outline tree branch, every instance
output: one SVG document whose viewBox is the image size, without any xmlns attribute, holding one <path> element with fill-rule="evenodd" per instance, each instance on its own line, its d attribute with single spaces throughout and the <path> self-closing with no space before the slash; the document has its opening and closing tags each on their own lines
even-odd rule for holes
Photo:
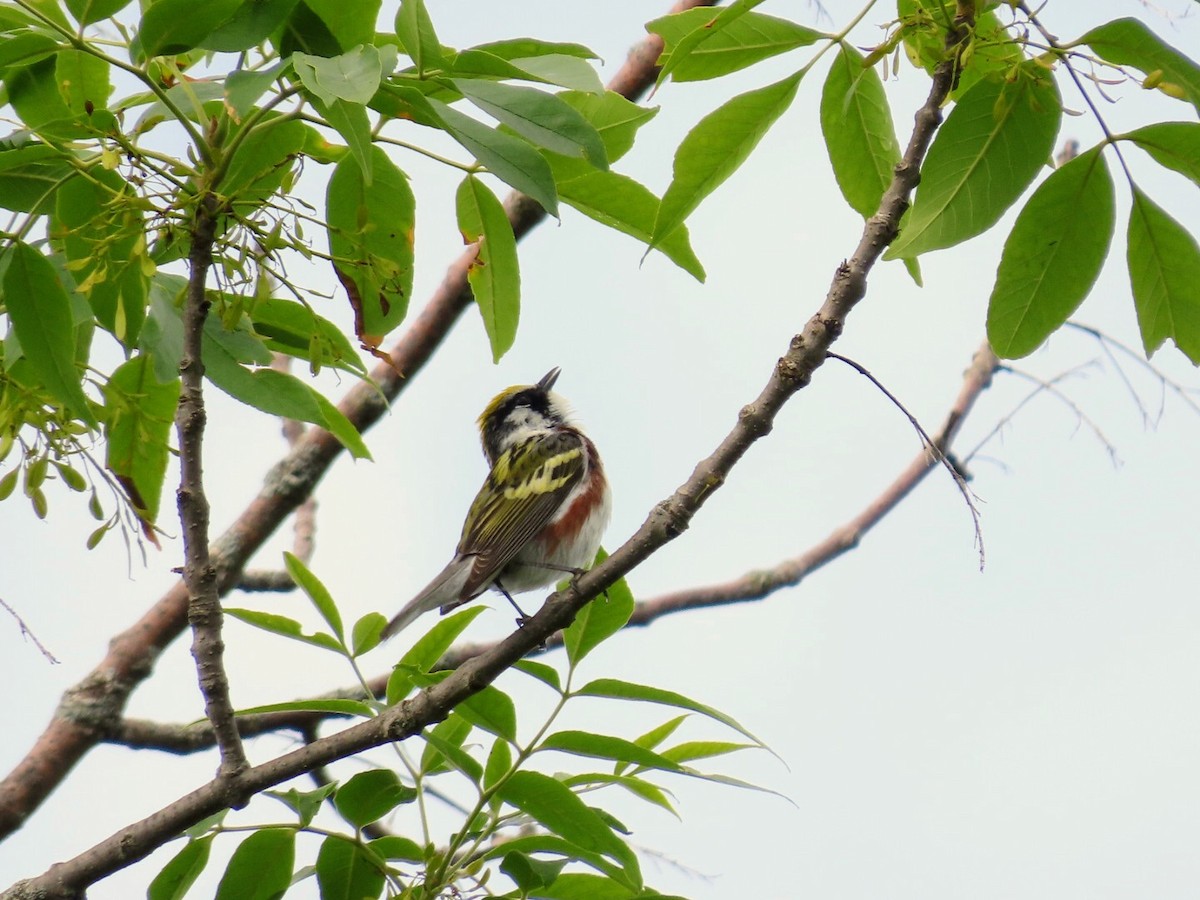
<svg viewBox="0 0 1200 900">
<path fill-rule="evenodd" d="M 451 676 L 372 718 L 235 776 L 214 780 L 36 878 L 17 884 L 2 896 L 8 900 L 78 898 L 89 884 L 141 859 L 183 829 L 224 808 L 238 806 L 258 792 L 326 764 L 391 741 L 401 741 L 444 719 L 455 707 L 567 625 L 588 601 L 685 530 L 691 519 L 753 443 L 770 431 L 777 412 L 794 393 L 806 385 L 841 331 L 846 316 L 866 293 L 867 275 L 895 235 L 930 142 L 942 118 L 941 106 L 953 86 L 964 22 L 960 19 L 948 59 L 935 70 L 929 95 L 918 112 L 912 138 L 876 213 L 867 222 L 856 253 L 839 267 L 821 308 L 792 340 L 757 399 L 741 409 L 737 423 L 713 453 L 696 466 L 691 476 L 668 498 L 657 505 L 636 533 L 603 562 L 548 599 L 539 612 L 504 640 L 461 665 Z"/>
<path fill-rule="evenodd" d="M 171 588 L 134 625 L 114 637 L 104 658 L 89 675 L 65 692 L 53 719 L 26 755 L 0 784 L 0 840 L 20 827 L 83 756 L 116 726 L 131 691 L 149 675 L 159 654 L 185 628 L 188 593 L 181 581 Z M 210 549 L 218 593 L 224 594 L 234 587 L 245 564 L 290 513 L 308 497 L 343 448 L 328 432 L 314 427 L 271 471 L 258 495 Z M 473 299 L 466 275 L 477 254 L 472 246 L 455 261 L 421 313 L 408 322 L 405 332 L 390 350 L 388 362 L 377 366 L 371 375 L 378 387 L 360 384 L 350 391 L 338 407 L 361 432 L 372 426 L 428 360 Z M 649 35 L 635 46 L 609 86 L 630 99 L 637 99 L 654 83 L 662 42 L 658 35 Z M 504 204 L 518 241 L 546 217 L 535 201 L 513 192 Z M 678 0 L 671 12 L 712 4 L 712 0 Z"/>
<path fill-rule="evenodd" d="M 198 203 L 192 232 L 189 259 L 190 272 L 183 314 L 183 350 L 179 365 L 181 387 L 175 422 L 179 442 L 181 472 L 177 500 L 183 538 L 185 563 L 182 574 L 188 595 L 187 617 L 193 633 L 192 651 L 207 718 L 211 724 L 220 753 L 219 777 L 234 777 L 248 766 L 235 720 L 228 680 L 223 664 L 222 611 L 217 585 L 216 569 L 209 556 L 209 505 L 203 484 L 203 439 L 207 419 L 203 393 L 204 368 L 202 354 L 204 326 L 210 304 L 206 292 L 207 276 L 213 262 L 212 251 L 219 219 L 218 200 L 212 193 L 204 193 Z"/>
<path fill-rule="evenodd" d="M 913 458 L 887 488 L 851 519 L 834 528 L 825 538 L 802 553 L 764 569 L 750 571 L 729 581 L 684 589 L 639 602 L 625 628 L 649 626 L 664 616 L 703 608 L 763 600 L 779 590 L 796 586 L 812 573 L 859 546 L 863 537 L 901 502 L 939 465 L 940 457 L 924 449 Z M 124 718 L 106 741 L 136 749 L 152 749 L 185 755 L 211 748 L 215 741 L 208 723 L 174 724 Z M 947 456 L 978 397 L 991 386 L 993 374 L 1002 367 L 986 340 L 973 356 L 960 389 L 940 428 L 930 436 L 931 443 Z M 288 711 L 238 717 L 239 731 L 245 738 L 289 729 L 307 735 L 318 721 L 345 716 L 321 712 Z M 493 643 L 456 644 L 434 667 L 440 670 L 452 669 L 494 647 Z M 313 699 L 365 699 L 362 689 L 346 688 Z M 388 673 L 366 682 L 374 697 L 385 694 Z M 547 640 L 544 650 L 549 651 L 563 646 L 560 632 Z"/>
</svg>

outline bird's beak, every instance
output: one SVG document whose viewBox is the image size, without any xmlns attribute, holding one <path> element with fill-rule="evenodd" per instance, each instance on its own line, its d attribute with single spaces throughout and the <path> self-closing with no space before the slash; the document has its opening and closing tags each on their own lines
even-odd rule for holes
<svg viewBox="0 0 1200 900">
<path fill-rule="evenodd" d="M 539 380 L 536 387 L 543 391 L 550 391 L 553 387 L 561 371 L 560 367 L 555 367 Z"/>
</svg>

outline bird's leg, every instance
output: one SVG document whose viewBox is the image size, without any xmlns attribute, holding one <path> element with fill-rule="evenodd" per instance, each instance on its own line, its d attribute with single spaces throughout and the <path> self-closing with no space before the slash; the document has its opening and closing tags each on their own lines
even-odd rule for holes
<svg viewBox="0 0 1200 900">
<path fill-rule="evenodd" d="M 544 562 L 532 563 L 528 565 L 535 565 L 541 568 L 561 572 L 572 575 L 572 583 L 587 572 L 588 569 L 576 567 L 561 566 Z M 607 588 L 600 593 L 608 600 Z"/>
<path fill-rule="evenodd" d="M 494 587 L 502 593 L 518 614 L 516 623 L 519 627 L 523 627 L 529 618 L 516 603 L 511 595 L 498 579 L 493 582 Z"/>
</svg>

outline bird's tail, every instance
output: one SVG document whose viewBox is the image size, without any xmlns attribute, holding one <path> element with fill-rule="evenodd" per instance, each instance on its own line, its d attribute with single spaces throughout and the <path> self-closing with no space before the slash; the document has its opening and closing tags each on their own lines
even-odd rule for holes
<svg viewBox="0 0 1200 900">
<path fill-rule="evenodd" d="M 381 639 L 388 639 L 404 629 L 425 612 L 450 604 L 456 605 L 462 601 L 460 594 L 473 566 L 473 559 L 456 557 L 388 623 L 381 634 Z"/>
</svg>

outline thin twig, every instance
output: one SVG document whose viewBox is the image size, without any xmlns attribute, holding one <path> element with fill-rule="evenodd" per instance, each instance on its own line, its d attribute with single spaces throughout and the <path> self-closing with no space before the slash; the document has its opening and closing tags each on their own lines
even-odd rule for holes
<svg viewBox="0 0 1200 900">
<path fill-rule="evenodd" d="M 1144 421 L 1148 418 L 1138 396 L 1111 352 L 1111 348 L 1116 348 L 1154 376 L 1164 389 L 1168 388 L 1196 413 L 1200 415 L 1200 404 L 1190 396 L 1188 390 L 1178 383 L 1168 378 L 1154 365 L 1140 353 L 1127 345 L 1096 328 L 1069 319 L 1064 325 L 1092 336 L 1101 346 L 1126 384 L 1142 412 Z M 1160 410 L 1153 422 L 1157 422 L 1162 415 L 1161 401 Z"/>
<path fill-rule="evenodd" d="M 1051 380 L 1043 379 L 1033 374 L 1009 365 L 1003 365 L 1002 370 L 1037 385 L 1034 395 L 1043 391 L 1058 400 L 1076 416 L 1076 431 L 1082 425 L 1089 429 L 1104 447 L 1115 467 L 1119 467 L 1121 463 L 1116 447 L 1106 436 L 1095 421 L 1083 411 L 1081 407 L 1060 388 L 1055 383 L 1064 379 L 1071 373 L 1066 373 Z"/>
<path fill-rule="evenodd" d="M 979 513 L 970 490 L 963 475 L 948 457 L 941 446 L 931 438 L 913 414 L 869 370 L 850 358 L 828 351 L 827 357 L 839 360 L 865 377 L 899 409 L 917 432 L 927 452 L 947 470 L 967 505 L 973 523 L 976 546 L 978 550 L 980 570 L 983 570 L 985 562 L 985 551 Z"/>
<path fill-rule="evenodd" d="M 31 640 L 35 646 L 48 661 L 53 664 L 59 664 L 60 660 L 55 657 L 41 642 L 24 621 L 9 604 L 0 597 L 0 605 L 14 618 L 18 625 L 21 634 Z"/>
</svg>

